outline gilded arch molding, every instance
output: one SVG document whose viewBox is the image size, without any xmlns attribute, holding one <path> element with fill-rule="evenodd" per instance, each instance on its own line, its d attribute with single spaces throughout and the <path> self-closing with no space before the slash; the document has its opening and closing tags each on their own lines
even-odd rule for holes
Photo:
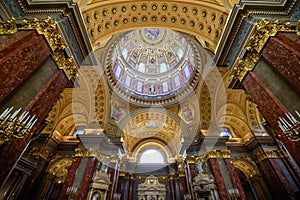
<svg viewBox="0 0 300 200">
<path fill-rule="evenodd" d="M 153 27 L 170 28 L 190 34 L 201 40 L 203 44 L 206 44 L 207 49 L 215 50 L 218 42 L 222 34 L 230 9 L 215 1 L 191 1 L 187 2 L 183 1 L 130 1 L 90 1 L 88 5 L 81 7 L 81 10 L 88 34 L 93 44 L 103 44 L 110 35 L 138 28 L 147 27 Z"/>
<path fill-rule="evenodd" d="M 133 111 L 130 115 L 126 116 L 120 123 L 117 130 L 117 135 L 124 137 L 125 146 L 128 151 L 131 152 L 136 148 L 136 144 L 142 141 L 144 143 L 151 140 L 160 140 L 172 149 L 178 148 L 182 137 L 186 137 L 190 134 L 184 122 L 174 113 L 166 109 L 162 108 L 145 108 Z"/>
</svg>

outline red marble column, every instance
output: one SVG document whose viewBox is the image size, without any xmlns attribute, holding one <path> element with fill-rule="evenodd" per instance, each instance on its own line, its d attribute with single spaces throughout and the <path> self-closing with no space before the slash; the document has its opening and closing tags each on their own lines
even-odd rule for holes
<svg viewBox="0 0 300 200">
<path fill-rule="evenodd" d="M 116 180 L 118 171 L 117 168 L 117 164 L 115 163 L 110 163 L 109 169 L 110 171 L 110 177 L 111 185 L 109 186 L 109 190 L 107 195 L 107 199 L 112 200 L 113 198 L 114 193 L 116 190 L 117 178 Z"/>
<path fill-rule="evenodd" d="M 246 196 L 241 183 L 238 175 L 233 164 L 232 163 L 230 158 L 224 158 L 224 162 L 229 173 L 230 177 L 233 187 L 239 190 L 240 195 L 240 199 L 242 200 L 246 200 Z"/>
<path fill-rule="evenodd" d="M 187 179 L 188 177 L 189 192 L 191 195 L 193 200 L 196 200 L 196 198 L 193 187 L 193 180 L 196 175 L 196 167 L 194 163 L 188 163 L 187 166 L 187 173 L 188 171 L 187 175 L 188 173 Z"/>
<path fill-rule="evenodd" d="M 262 55 L 286 80 L 292 86 L 300 93 L 300 83 L 299 79 L 300 73 L 299 63 L 300 57 L 300 36 L 295 33 L 279 33 L 275 36 L 270 38 L 263 49 Z"/>
<path fill-rule="evenodd" d="M 120 194 L 121 194 L 121 199 L 122 199 L 126 198 L 124 196 L 124 192 L 125 188 L 124 188 L 126 180 L 125 181 L 125 176 L 121 175 L 119 175 L 117 187 L 117 191 L 116 192 Z"/>
<path fill-rule="evenodd" d="M 225 184 L 223 180 L 221 172 L 218 164 L 217 159 L 213 158 L 210 158 L 208 161 L 210 169 L 215 179 L 217 187 L 219 193 L 220 199 L 225 200 L 227 200 L 229 196 L 228 195 Z"/>
<path fill-rule="evenodd" d="M 260 166 L 262 170 L 263 175 L 263 179 L 264 177 L 266 183 L 272 194 L 272 196 L 276 196 L 278 200 L 279 199 L 291 199 L 283 184 L 278 176 L 278 172 L 275 170 L 271 161 L 269 161 L 273 159 L 265 159 L 260 162 Z"/>
<path fill-rule="evenodd" d="M 90 183 L 91 180 L 96 166 L 97 162 L 96 158 L 92 157 L 89 158 L 89 159 L 86 167 L 84 173 L 80 186 L 78 189 L 76 200 L 85 200 L 87 197 L 89 189 Z"/>
<path fill-rule="evenodd" d="M 171 200 L 176 200 L 175 194 L 174 181 L 174 177 L 172 174 L 169 179 L 170 189 L 170 196 Z"/>
<path fill-rule="evenodd" d="M 129 191 L 129 198 L 127 199 L 132 200 L 133 200 L 134 186 L 134 176 L 132 173 L 130 176 L 130 184 L 129 188 L 130 186 Z"/>
<path fill-rule="evenodd" d="M 35 125 L 32 129 L 30 134 L 26 137 L 19 139 L 13 138 L 8 142 L 5 143 L 0 146 L 0 183 L 3 184 L 9 175 L 19 158 L 22 154 L 24 150 L 26 150 L 28 144 L 34 132 L 38 129 L 41 124 L 45 119 L 52 108 L 52 107 L 59 96 L 63 91 L 68 82 L 68 80 L 62 70 L 58 70 L 55 75 L 51 78 L 45 86 L 36 96 L 31 102 L 25 109 L 25 110 L 29 111 L 31 115 L 35 115 L 39 119 Z"/>
<path fill-rule="evenodd" d="M 9 35 L 4 39 L 0 40 L 0 71 L 1 69 L 0 78 L 0 102 L 12 92 L 16 88 L 52 53 L 47 43 L 42 35 L 38 35 L 36 31 L 19 31 L 19 32 Z"/>
<path fill-rule="evenodd" d="M 246 91 L 250 95 L 260 111 L 275 132 L 277 134 L 278 134 L 281 140 L 285 145 L 297 163 L 300 164 L 299 149 L 299 142 L 293 142 L 284 136 L 278 124 L 278 119 L 288 112 L 288 111 L 280 102 L 276 97 L 253 72 L 249 72 L 245 77 L 242 83 Z"/>
<path fill-rule="evenodd" d="M 282 170 L 285 170 L 283 169 L 282 169 L 278 163 L 279 159 L 269 159 L 269 160 L 277 174 L 278 177 L 281 183 L 285 189 L 290 199 L 296 199 L 293 188 L 291 187 L 293 187 L 290 182 L 285 175 Z"/>
<path fill-rule="evenodd" d="M 76 172 L 79 166 L 81 159 L 81 157 L 75 157 L 72 163 L 71 168 L 70 168 L 67 176 L 65 180 L 64 184 L 62 188 L 58 199 L 61 200 L 65 200 L 66 198 L 66 192 L 68 187 L 72 186 L 74 180 L 76 175 Z"/>
<path fill-rule="evenodd" d="M 187 183 L 186 178 L 183 174 L 179 175 L 178 182 L 178 184 L 180 192 L 180 199 L 184 199 L 184 195 L 187 194 L 188 194 L 187 185 L 188 187 Z"/>
</svg>

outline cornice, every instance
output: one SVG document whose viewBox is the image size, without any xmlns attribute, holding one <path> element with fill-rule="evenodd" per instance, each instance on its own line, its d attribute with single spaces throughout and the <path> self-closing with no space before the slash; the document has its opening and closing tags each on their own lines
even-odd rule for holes
<svg viewBox="0 0 300 200">
<path fill-rule="evenodd" d="M 73 56 L 77 65 L 95 63 L 95 58 L 91 57 L 90 55 L 92 48 L 90 44 L 80 12 L 77 4 L 70 0 L 54 1 L 45 1 L 23 0 L 13 0 L 13 5 L 14 3 L 17 9 L 10 10 L 11 17 L 18 18 L 45 18 L 50 17 L 54 19 L 58 22 L 60 31 L 63 38 L 67 44 L 69 53 Z M 4 0 L 5 4 L 12 4 L 11 0 Z"/>
<path fill-rule="evenodd" d="M 276 2 L 264 1 L 256 2 L 250 1 L 243 1 L 239 4 L 234 7 L 231 12 L 227 20 L 223 34 L 220 40 L 217 48 L 215 52 L 215 61 L 218 66 L 225 66 L 232 67 L 232 62 L 239 54 L 242 47 L 246 43 L 249 38 L 247 34 L 252 27 L 251 25 L 257 22 L 257 20 L 264 18 L 268 20 L 287 20 L 291 18 L 294 9 L 299 6 L 300 1 L 294 0 L 281 0 Z M 243 38 L 239 38 L 243 35 Z"/>
</svg>

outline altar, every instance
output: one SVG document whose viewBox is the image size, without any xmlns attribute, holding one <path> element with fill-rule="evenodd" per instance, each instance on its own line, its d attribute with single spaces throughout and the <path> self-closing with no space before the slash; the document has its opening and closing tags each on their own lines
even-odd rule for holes
<svg viewBox="0 0 300 200">
<path fill-rule="evenodd" d="M 138 199 L 141 200 L 165 200 L 166 196 L 166 189 L 164 184 L 159 183 L 159 182 L 158 178 L 152 175 L 148 177 L 147 177 L 144 183 L 138 185 Z"/>
</svg>

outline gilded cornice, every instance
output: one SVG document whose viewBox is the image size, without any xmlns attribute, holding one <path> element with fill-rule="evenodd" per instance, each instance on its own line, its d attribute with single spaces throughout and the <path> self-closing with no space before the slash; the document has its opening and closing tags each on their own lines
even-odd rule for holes
<svg viewBox="0 0 300 200">
<path fill-rule="evenodd" d="M 16 23 L 15 19 L 12 19 L 5 21 L 0 22 L 0 34 L 12 34 L 20 30 L 36 30 L 38 34 L 40 34 L 44 36 L 52 51 L 52 56 L 58 67 L 58 68 L 63 70 L 69 80 L 73 78 L 77 75 L 77 69 L 75 65 L 73 57 L 68 57 L 65 52 L 66 46 L 58 30 L 56 21 L 50 18 L 44 19 L 25 19 L 19 24 Z"/>
<path fill-rule="evenodd" d="M 273 159 L 280 158 L 284 158 L 288 156 L 287 153 L 282 150 L 265 150 L 265 151 L 257 153 L 255 156 L 258 162 L 260 162 L 266 159 Z"/>
<path fill-rule="evenodd" d="M 246 52 L 245 58 L 238 58 L 235 65 L 232 73 L 235 78 L 236 76 L 241 82 L 249 70 L 251 72 L 260 58 L 261 52 L 264 46 L 270 37 L 275 36 L 279 31 L 286 32 L 297 32 L 299 35 L 299 26 L 300 20 L 296 21 L 280 21 L 282 20 L 270 21 L 264 19 L 254 25 L 254 30 L 245 48 Z M 297 26 L 292 26 L 291 23 L 298 23 Z"/>
<path fill-rule="evenodd" d="M 78 157 L 95 157 L 95 154 L 93 153 L 92 152 L 90 149 L 84 149 L 76 148 L 75 151 L 75 156 Z"/>
<path fill-rule="evenodd" d="M 256 22 L 260 19 L 265 18 L 272 20 L 287 20 L 287 18 L 293 19 L 297 19 L 297 12 L 293 13 L 300 6 L 299 1 L 295 0 L 281 0 L 277 1 L 259 1 L 261 2 L 253 1 L 242 1 L 234 6 L 231 12 L 230 17 L 228 17 L 226 26 L 217 48 L 215 52 L 215 61 L 218 66 L 227 66 L 233 68 L 235 63 L 234 63 L 240 52 L 240 49 L 246 44 L 250 28 L 249 24 L 253 25 L 252 24 Z"/>
<path fill-rule="evenodd" d="M 230 158 L 230 150 L 213 150 L 209 152 L 204 156 L 205 159 L 218 158 Z"/>
</svg>

